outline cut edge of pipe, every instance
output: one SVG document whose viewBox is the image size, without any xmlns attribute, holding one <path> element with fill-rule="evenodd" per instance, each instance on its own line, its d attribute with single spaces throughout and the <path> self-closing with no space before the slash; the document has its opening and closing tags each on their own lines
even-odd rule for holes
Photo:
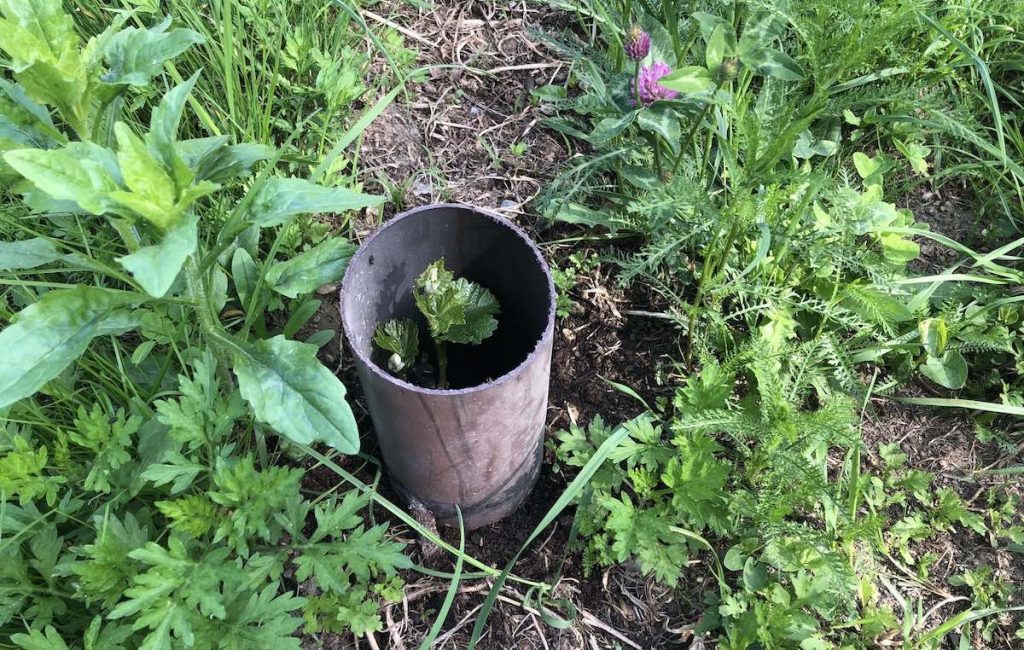
<svg viewBox="0 0 1024 650">
<path fill-rule="evenodd" d="M 422 212 L 439 209 L 452 209 L 467 210 L 489 219 L 497 224 L 510 230 L 530 249 L 546 278 L 548 287 L 547 299 L 548 303 L 545 329 L 529 353 L 512 369 L 492 380 L 472 386 L 455 389 L 440 389 L 423 387 L 398 378 L 377 365 L 371 358 L 351 342 L 349 325 L 344 308 L 345 296 L 350 287 L 351 275 L 346 271 L 339 292 L 339 310 L 346 338 L 349 338 L 349 347 L 358 359 L 375 375 L 395 385 L 421 394 L 443 396 L 468 395 L 500 385 L 520 374 L 527 365 L 553 341 L 555 319 L 556 297 L 554 282 L 549 266 L 539 248 L 521 228 L 506 218 L 490 210 L 462 203 L 436 203 L 417 207 L 399 214 L 381 226 L 362 243 L 349 261 L 348 268 L 363 255 L 368 246 L 385 230 L 406 219 L 414 217 Z"/>
</svg>

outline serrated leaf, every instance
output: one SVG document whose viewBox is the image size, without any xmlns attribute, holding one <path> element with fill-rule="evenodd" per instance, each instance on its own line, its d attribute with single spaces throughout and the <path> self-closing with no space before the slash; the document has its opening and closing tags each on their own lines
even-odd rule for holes
<svg viewBox="0 0 1024 650">
<path fill-rule="evenodd" d="M 116 85 L 146 86 L 154 76 L 162 71 L 164 62 L 178 56 L 192 45 L 204 42 L 204 37 L 193 30 L 180 28 L 167 31 L 171 21 L 169 16 L 156 26 L 146 29 L 130 27 L 115 33 L 105 44 L 103 52 L 104 59 L 109 69 L 102 77 L 103 82 Z"/>
<path fill-rule="evenodd" d="M 11 640 L 15 645 L 24 650 L 68 650 L 68 647 L 60 635 L 53 626 L 47 625 L 42 633 L 39 629 L 32 629 L 25 633 L 19 633 L 11 636 Z"/>
<path fill-rule="evenodd" d="M 443 336 L 445 340 L 456 343 L 478 344 L 493 334 L 499 324 L 494 317 L 501 311 L 498 301 L 490 291 L 477 284 L 460 277 L 451 284 L 456 300 L 461 303 L 465 322 L 452 325 Z"/>
<path fill-rule="evenodd" d="M 684 66 L 658 79 L 658 84 L 668 89 L 684 94 L 699 94 L 709 91 L 714 88 L 714 83 L 708 69 L 700 66 Z"/>
<path fill-rule="evenodd" d="M 316 347 L 279 336 L 249 344 L 235 341 L 231 348 L 235 362 L 234 369 L 242 396 L 252 406 L 256 418 L 270 426 L 290 440 L 304 444 L 319 440 L 345 454 L 355 454 L 359 448 L 358 432 L 354 417 L 345 399 L 346 389 L 340 381 L 316 359 Z"/>
<path fill-rule="evenodd" d="M 0 271 L 26 269 L 34 268 L 63 258 L 63 256 L 49 240 L 41 238 L 33 238 L 26 240 L 0 242 Z"/>
<path fill-rule="evenodd" d="M 84 286 L 75 288 L 51 291 L 16 315 L 14 320 L 0 334 L 0 409 L 33 394 L 81 355 L 94 337 L 103 334 L 118 334 L 131 326 L 123 317 L 129 314 L 122 308 L 142 302 L 136 294 Z"/>
<path fill-rule="evenodd" d="M 179 223 L 165 233 L 159 243 L 141 248 L 132 254 L 118 258 L 118 262 L 131 273 L 140 286 L 150 295 L 157 298 L 162 298 L 172 286 L 186 260 L 196 249 L 198 238 L 198 213 L 191 212 Z"/>
<path fill-rule="evenodd" d="M 414 322 L 409 319 L 395 319 L 378 326 L 375 331 L 373 338 L 373 343 L 384 350 L 398 355 L 402 364 L 401 368 L 393 368 L 389 361 L 389 368 L 395 372 L 403 371 L 411 366 L 415 361 L 418 354 L 419 343 L 418 338 L 418 330 Z"/>
<path fill-rule="evenodd" d="M 266 279 L 268 286 L 279 293 L 290 298 L 295 298 L 300 294 L 311 292 L 326 284 L 339 280 L 343 275 L 349 260 L 356 249 L 355 245 L 342 237 L 332 237 L 286 261 L 273 264 L 267 272 Z"/>
<path fill-rule="evenodd" d="M 119 189 L 120 175 L 116 158 L 111 151 L 90 143 L 74 142 L 61 149 L 52 150 L 30 149 L 13 150 L 4 154 L 4 161 L 50 198 L 60 201 L 70 201 L 91 214 L 100 215 L 114 208 L 115 204 L 110 198 L 110 193 Z"/>
<path fill-rule="evenodd" d="M 371 196 L 342 187 L 328 188 L 304 179 L 275 177 L 268 180 L 260 187 L 248 208 L 247 219 L 262 227 L 277 226 L 294 215 L 319 212 L 338 213 L 378 205 L 384 201 L 383 197 Z"/>
<path fill-rule="evenodd" d="M 762 47 L 757 47 L 750 50 L 740 52 L 739 57 L 743 64 L 752 68 L 760 74 L 770 76 L 785 81 L 798 81 L 804 79 L 805 75 L 802 68 L 789 56 L 778 50 Z"/>
</svg>

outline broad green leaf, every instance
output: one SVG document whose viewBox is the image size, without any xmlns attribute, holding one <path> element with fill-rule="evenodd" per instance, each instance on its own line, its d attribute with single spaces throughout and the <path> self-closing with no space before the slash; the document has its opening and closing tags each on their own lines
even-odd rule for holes
<svg viewBox="0 0 1024 650">
<path fill-rule="evenodd" d="M 691 17 L 698 22 L 702 36 L 705 42 L 709 42 L 717 28 L 723 27 L 732 32 L 732 26 L 724 19 L 715 15 L 703 12 L 694 12 Z M 733 33 L 733 41 L 736 37 Z"/>
<path fill-rule="evenodd" d="M 660 135 L 668 145 L 674 154 L 678 152 L 682 138 L 678 115 L 669 107 L 663 105 L 648 108 L 639 112 L 637 123 L 639 128 Z"/>
<path fill-rule="evenodd" d="M 114 154 L 108 150 L 91 143 L 74 142 L 59 150 L 23 149 L 8 152 L 4 156 L 5 161 L 43 193 L 55 200 L 73 202 L 84 211 L 99 215 L 117 208 L 109 197 L 110 193 L 119 189 L 120 176 Z"/>
<path fill-rule="evenodd" d="M 765 12 L 748 20 L 745 25 L 738 46 L 740 52 L 746 52 L 761 47 L 766 47 L 782 35 L 782 24 L 773 14 Z"/>
<path fill-rule="evenodd" d="M 118 334 L 131 327 L 125 307 L 142 302 L 137 294 L 83 286 L 75 288 L 51 291 L 17 314 L 9 325 L 0 332 L 0 409 L 33 394 L 81 355 L 95 336 L 107 334 Z"/>
<path fill-rule="evenodd" d="M 237 247 L 232 255 L 231 264 L 232 277 L 238 295 L 243 307 L 248 306 L 252 293 L 255 288 L 258 277 L 258 269 L 251 255 L 242 247 Z"/>
<path fill-rule="evenodd" d="M 359 448 L 358 429 L 353 415 L 345 399 L 346 389 L 339 379 L 316 359 L 317 347 L 278 336 L 251 344 L 234 341 L 230 344 L 241 395 L 252 407 L 257 419 L 267 424 L 293 442 L 308 444 L 315 441 L 324 443 L 345 454 L 355 454 Z"/>
<path fill-rule="evenodd" d="M 81 134 L 85 131 L 85 115 L 88 109 L 86 98 L 88 78 L 71 17 L 65 13 L 59 0 L 7 0 L 0 5 L 4 18 L 0 20 L 0 48 L 9 55 L 15 76 L 33 100 L 56 107 L 64 118 Z"/>
<path fill-rule="evenodd" d="M 621 133 L 636 119 L 638 112 L 634 110 L 617 117 L 607 117 L 601 120 L 595 127 L 588 137 L 591 142 L 595 144 L 601 144 L 615 137 Z"/>
<path fill-rule="evenodd" d="M 61 259 L 63 256 L 50 241 L 42 238 L 34 238 L 26 240 L 6 242 L 0 242 L 0 270 L 31 269 Z"/>
<path fill-rule="evenodd" d="M 326 284 L 339 280 L 343 275 L 349 260 L 356 249 L 355 245 L 342 237 L 333 237 L 286 261 L 277 263 L 270 267 L 266 276 L 267 285 L 274 290 L 290 298 L 294 298 L 303 293 L 309 293 Z"/>
<path fill-rule="evenodd" d="M 152 78 L 162 70 L 164 62 L 179 55 L 193 44 L 203 43 L 204 39 L 200 34 L 189 29 L 180 28 L 167 31 L 171 21 L 169 16 L 157 26 L 145 29 L 130 27 L 117 32 L 105 44 L 103 55 L 109 69 L 102 77 L 103 82 L 116 85 L 147 86 Z"/>
<path fill-rule="evenodd" d="M 717 25 L 706 43 L 705 60 L 707 69 L 711 71 L 718 71 L 726 57 L 731 57 L 736 56 L 737 46 L 735 35 L 730 25 L 722 23 Z"/>
<path fill-rule="evenodd" d="M 275 148 L 268 145 L 247 143 L 216 148 L 200 158 L 196 161 L 195 170 L 197 179 L 220 183 L 236 178 L 243 177 L 249 174 L 256 163 L 273 158 L 276 152 Z"/>
<path fill-rule="evenodd" d="M 929 356 L 925 364 L 920 366 L 921 373 L 938 384 L 948 389 L 955 390 L 962 388 L 966 383 L 968 371 L 966 361 L 960 352 L 953 350 L 947 350 L 941 357 Z"/>
<path fill-rule="evenodd" d="M 117 158 L 124 182 L 131 192 L 117 191 L 111 193 L 111 197 L 119 203 L 137 212 L 148 221 L 163 230 L 168 230 L 178 223 L 182 216 L 182 212 L 176 204 L 175 184 L 159 160 L 154 157 L 142 139 L 135 135 L 125 123 L 119 122 L 114 126 L 118 144 Z"/>
<path fill-rule="evenodd" d="M 262 227 L 279 225 L 294 215 L 309 213 L 338 213 L 378 205 L 384 201 L 383 197 L 366 195 L 349 189 L 340 187 L 330 188 L 322 186 L 304 179 L 275 177 L 268 180 L 260 187 L 248 208 L 247 219 Z"/>
<path fill-rule="evenodd" d="M 892 262 L 900 264 L 908 263 L 918 258 L 920 254 L 920 246 L 916 242 L 897 234 L 888 233 L 880 236 L 879 239 L 881 245 L 884 258 Z"/>
<path fill-rule="evenodd" d="M 198 71 L 192 77 L 176 86 L 164 95 L 151 113 L 149 132 L 144 136 L 149 149 L 162 160 L 165 169 L 171 170 L 178 189 L 193 183 L 194 173 L 182 158 L 175 146 L 176 136 L 185 103 L 199 75 Z"/>
<path fill-rule="evenodd" d="M 619 171 L 622 179 L 640 189 L 653 190 L 660 187 L 664 184 L 655 171 L 646 167 L 636 166 L 623 166 Z"/>
<path fill-rule="evenodd" d="M 805 75 L 802 69 L 792 58 L 780 51 L 763 47 L 759 47 L 746 51 L 741 51 L 739 57 L 744 64 L 754 69 L 760 74 L 770 76 L 785 81 L 796 81 L 804 79 Z"/>
<path fill-rule="evenodd" d="M 409 319 L 393 319 L 377 327 L 374 334 L 373 341 L 377 346 L 386 351 L 398 355 L 401 365 L 393 363 L 389 360 L 389 369 L 393 372 L 401 372 L 407 369 L 415 362 L 419 350 L 418 330 L 415 323 Z"/>
<path fill-rule="evenodd" d="M 129 271 L 144 290 L 153 297 L 160 298 L 164 296 L 173 284 L 186 260 L 196 249 L 198 238 L 198 214 L 191 213 L 179 223 L 165 233 L 159 243 L 144 247 L 131 254 L 117 259 L 122 266 Z"/>
<path fill-rule="evenodd" d="M 611 213 L 594 210 L 575 202 L 560 202 L 558 209 L 549 218 L 568 223 L 590 226 L 592 227 L 601 226 L 611 229 L 613 225 L 610 214 Z"/>
<path fill-rule="evenodd" d="M 469 281 L 464 278 L 460 278 L 451 283 L 457 301 L 463 305 L 464 322 L 455 324 L 447 330 L 443 338 L 448 341 L 456 343 L 478 344 L 493 334 L 497 327 L 499 322 L 493 317 L 501 311 L 498 301 L 490 291 L 475 283 Z"/>
<path fill-rule="evenodd" d="M 880 170 L 882 166 L 876 158 L 872 158 L 864 154 L 859 151 L 855 151 L 853 158 L 853 165 L 857 170 L 857 175 L 865 180 Z"/>
<path fill-rule="evenodd" d="M 918 329 L 921 338 L 922 344 L 927 353 L 932 356 L 940 356 L 944 354 L 948 340 L 948 330 L 944 319 L 940 318 L 929 318 L 919 322 Z"/>
<path fill-rule="evenodd" d="M 715 87 L 711 75 L 706 68 L 698 66 L 686 66 L 672 72 L 660 78 L 658 84 L 668 89 L 684 94 L 700 94 L 711 90 Z"/>
</svg>

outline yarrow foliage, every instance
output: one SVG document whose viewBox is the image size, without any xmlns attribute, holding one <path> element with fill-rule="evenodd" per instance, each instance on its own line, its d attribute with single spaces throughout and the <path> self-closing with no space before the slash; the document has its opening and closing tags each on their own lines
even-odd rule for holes
<svg viewBox="0 0 1024 650">
<path fill-rule="evenodd" d="M 664 87 L 658 83 L 659 79 L 669 74 L 672 70 L 668 65 L 662 62 L 656 62 L 649 66 L 642 67 L 635 81 L 634 88 L 635 100 L 637 104 L 648 106 L 659 100 L 666 100 L 673 99 L 679 96 L 677 92 Z"/>
</svg>

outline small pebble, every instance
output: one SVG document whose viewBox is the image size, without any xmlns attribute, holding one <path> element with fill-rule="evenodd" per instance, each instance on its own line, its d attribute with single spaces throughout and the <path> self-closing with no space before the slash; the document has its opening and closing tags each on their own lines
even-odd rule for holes
<svg viewBox="0 0 1024 650">
<path fill-rule="evenodd" d="M 430 179 L 420 179 L 415 182 L 412 189 L 413 195 L 422 196 L 430 194 L 432 190 Z"/>
<path fill-rule="evenodd" d="M 474 105 L 469 109 L 469 113 L 474 116 L 477 116 L 481 114 L 481 113 L 480 109 L 476 106 Z"/>
<path fill-rule="evenodd" d="M 509 210 L 516 209 L 520 206 L 517 202 L 510 200 L 505 199 L 501 202 L 499 207 L 503 210 Z"/>
</svg>

